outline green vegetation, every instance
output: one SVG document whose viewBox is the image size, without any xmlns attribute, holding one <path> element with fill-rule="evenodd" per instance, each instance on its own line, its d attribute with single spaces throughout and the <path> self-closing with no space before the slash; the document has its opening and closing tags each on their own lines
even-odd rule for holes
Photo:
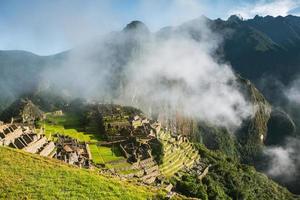
<svg viewBox="0 0 300 200">
<path fill-rule="evenodd" d="M 164 146 L 162 142 L 157 139 L 155 140 L 154 141 L 150 143 L 151 147 L 151 152 L 154 157 L 154 158 L 158 165 L 162 164 L 164 155 Z"/>
<path fill-rule="evenodd" d="M 199 130 L 197 138 L 201 138 L 201 143 L 205 144 L 205 145 L 208 149 L 215 150 L 219 150 L 221 151 L 228 156 L 233 157 L 231 158 L 238 159 L 239 157 L 239 153 L 237 147 L 238 146 L 236 141 L 232 134 L 225 128 L 221 128 L 203 123 L 199 123 L 199 127 L 198 130 Z"/>
<path fill-rule="evenodd" d="M 162 199 L 164 193 L 153 188 L 140 186 L 128 182 L 120 181 L 114 178 L 100 175 L 95 171 L 80 169 L 65 164 L 59 161 L 38 156 L 39 155 L 29 154 L 21 151 L 3 147 L 0 147 L 0 198 L 3 199 Z"/>
<path fill-rule="evenodd" d="M 201 156 L 201 161 L 211 165 L 208 173 L 201 181 L 197 179 L 197 175 L 192 173 L 184 175 L 181 180 L 177 181 L 176 188 L 179 192 L 188 196 L 198 197 L 204 200 L 208 199 L 212 200 L 223 199 L 230 199 L 267 200 L 271 199 L 276 200 L 285 200 L 300 199 L 292 194 L 286 189 L 271 180 L 266 176 L 258 172 L 252 167 L 245 165 L 233 160 L 222 153 L 212 151 L 201 145 L 197 145 Z"/>
<path fill-rule="evenodd" d="M 89 145 L 91 153 L 93 157 L 93 162 L 97 164 L 105 164 L 112 161 L 123 160 L 124 158 L 124 157 L 112 150 L 112 148 L 101 146 L 97 146 L 96 144 L 93 144 Z"/>
<path fill-rule="evenodd" d="M 69 136 L 76 139 L 80 141 L 88 142 L 90 143 L 89 147 L 92 155 L 93 162 L 96 164 L 104 164 L 108 162 L 124 159 L 117 151 L 117 148 L 113 150 L 108 147 L 98 146 L 96 143 L 102 140 L 101 135 L 97 131 L 97 125 L 93 122 L 85 126 L 85 120 L 81 115 L 74 113 L 67 113 L 62 116 L 56 116 L 49 113 L 46 120 L 40 122 L 40 126 L 43 126 L 45 129 L 45 134 L 49 137 L 56 133 Z"/>
<path fill-rule="evenodd" d="M 66 114 L 62 116 L 55 116 L 51 114 L 47 114 L 47 119 L 39 123 L 42 127 L 43 125 L 45 129 L 45 133 L 48 137 L 56 133 L 66 135 L 79 140 L 79 141 L 92 142 L 96 142 L 101 140 L 101 136 L 93 132 L 88 132 L 86 131 L 87 127 L 84 127 L 84 124 L 82 124 L 82 119 L 79 115 L 73 114 Z"/>
</svg>

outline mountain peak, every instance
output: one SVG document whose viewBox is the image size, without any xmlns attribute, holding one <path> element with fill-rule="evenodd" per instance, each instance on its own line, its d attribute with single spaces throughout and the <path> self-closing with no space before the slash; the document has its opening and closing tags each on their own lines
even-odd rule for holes
<svg viewBox="0 0 300 200">
<path fill-rule="evenodd" d="M 255 19 L 259 20 L 257 19 L 263 19 L 263 17 L 259 15 L 255 15 L 256 16 L 252 19 L 256 20 Z"/>
<path fill-rule="evenodd" d="M 126 25 L 126 27 L 122 30 L 127 31 L 131 31 L 144 33 L 148 33 L 150 32 L 148 28 L 143 22 L 135 20 L 136 21 L 133 21 Z"/>
<path fill-rule="evenodd" d="M 243 21 L 243 17 L 240 15 L 231 15 L 228 19 L 227 21 L 232 22 L 238 22 Z"/>
</svg>

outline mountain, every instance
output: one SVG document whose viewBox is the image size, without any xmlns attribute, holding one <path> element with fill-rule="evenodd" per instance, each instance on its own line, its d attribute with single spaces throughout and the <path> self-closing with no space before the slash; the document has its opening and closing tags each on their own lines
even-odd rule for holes
<svg viewBox="0 0 300 200">
<path fill-rule="evenodd" d="M 65 53 L 61 53 L 56 55 L 50 56 L 39 56 L 35 54 L 29 52 L 23 51 L 0 51 L 0 66 L 1 70 L 0 79 L 0 92 L 1 96 L 0 101 L 0 111 L 2 110 L 18 97 L 23 94 L 31 93 L 37 90 L 40 84 L 41 80 L 41 75 L 44 70 L 48 67 L 52 68 L 58 65 L 59 62 L 65 57 Z"/>
<path fill-rule="evenodd" d="M 255 18 L 247 20 L 243 20 L 236 16 L 232 16 L 227 20 L 216 19 L 212 20 L 204 17 L 187 22 L 177 27 L 166 27 L 155 33 L 160 36 L 165 36 L 175 31 L 183 31 L 188 33 L 196 40 L 201 36 L 199 28 L 201 25 L 200 21 L 206 20 L 212 30 L 220 34 L 223 39 L 223 43 L 217 51 L 216 58 L 222 61 L 229 62 L 237 73 L 253 82 L 266 95 L 267 99 L 273 103 L 275 94 L 279 92 L 279 87 L 274 88 L 266 83 L 272 78 L 286 85 L 292 82 L 298 75 L 300 71 L 298 64 L 300 61 L 300 29 L 299 27 L 300 21 L 299 17 L 289 15 L 285 17 L 273 17 L 269 16 L 263 17 L 256 16 Z M 20 51 L 0 51 L 0 65 L 3 72 L 0 76 L 0 80 L 7 84 L 0 84 L 0 90 L 3 95 L 1 101 L 5 103 L 22 93 L 30 92 L 36 88 L 41 76 L 42 70 L 49 68 L 59 67 L 62 61 L 66 59 L 70 51 L 51 56 L 39 56 L 28 52 Z M 145 24 L 138 21 L 134 21 L 126 26 L 122 32 L 115 32 L 107 39 L 106 46 L 108 53 L 110 48 L 119 48 L 118 53 L 107 56 L 117 57 L 120 63 L 124 65 L 130 57 L 133 49 L 144 39 L 136 35 L 146 37 L 151 34 Z M 115 65 L 115 71 L 120 71 L 120 66 Z M 99 58 L 93 56 L 92 59 L 101 59 L 101 53 Z M 88 48 L 93 48 L 93 46 L 88 46 Z"/>
<path fill-rule="evenodd" d="M 196 40 L 200 34 L 196 27 L 200 26 L 199 20 L 206 20 L 212 30 L 218 33 L 224 38 L 223 43 L 218 50 L 217 58 L 230 63 L 234 69 L 244 77 L 255 83 L 257 87 L 267 93 L 264 89 L 269 87 L 260 84 L 263 79 L 272 77 L 284 84 L 288 84 L 296 78 L 300 71 L 298 64 L 300 61 L 300 26 L 300 17 L 289 15 L 285 17 L 280 16 L 276 17 L 269 16 L 263 17 L 257 16 L 252 19 L 247 20 L 243 20 L 236 16 L 232 16 L 227 20 L 216 19 L 212 20 L 203 17 L 183 24 L 178 27 L 166 27 L 157 32 L 157 35 L 164 36 L 178 30 L 187 32 L 193 36 Z M 22 93 L 35 89 L 40 77 L 40 73 L 46 68 L 58 67 L 64 59 L 65 60 L 69 52 L 65 52 L 51 56 L 40 56 L 24 51 L 0 51 L 0 64 L 2 72 L 0 80 L 7 84 L 1 84 L 0 92 L 11 98 Z M 138 21 L 134 21 L 126 26 L 123 31 L 129 35 L 134 35 L 134 32 L 142 33 L 142 35 L 149 35 L 150 33 L 146 25 Z M 120 42 L 114 38 L 124 38 L 121 33 L 116 32 L 111 34 L 110 40 L 107 43 L 107 49 L 111 44 L 111 48 L 118 46 L 120 47 Z M 130 57 L 131 48 L 128 49 L 127 54 L 122 54 L 122 47 L 120 50 L 121 55 L 113 55 L 118 57 L 126 63 L 126 57 Z M 126 42 L 126 46 L 131 45 L 137 45 L 136 41 L 131 39 Z M 17 84 L 15 80 L 19 80 Z"/>
<path fill-rule="evenodd" d="M 0 67 L 1 71 L 0 78 L 0 112 L 4 110 L 15 100 L 20 96 L 28 97 L 45 111 L 53 111 L 69 104 L 68 99 L 72 94 L 82 95 L 87 92 L 102 91 L 112 94 L 106 99 L 113 99 L 119 94 L 127 80 L 124 80 L 124 68 L 139 49 L 142 43 L 146 43 L 149 38 L 156 36 L 162 39 L 179 32 L 187 34 L 197 42 L 202 37 L 201 32 L 203 20 L 223 41 L 220 46 L 212 56 L 221 63 L 229 63 L 238 75 L 241 87 L 247 97 L 258 107 L 258 111 L 253 118 L 245 120 L 241 129 L 236 130 L 237 138 L 232 137 L 232 132 L 223 127 L 218 127 L 191 119 L 182 118 L 176 121 L 181 130 L 189 130 L 190 136 L 196 142 L 204 143 L 209 149 L 220 150 L 225 154 L 238 162 L 253 164 L 257 161 L 265 145 L 278 145 L 282 144 L 286 136 L 294 136 L 300 126 L 300 111 L 297 105 L 291 104 L 285 96 L 282 88 L 289 85 L 300 73 L 299 65 L 300 61 L 300 18 L 295 16 L 277 17 L 268 16 L 264 17 L 257 16 L 253 19 L 243 20 L 236 16 L 232 16 L 227 20 L 212 20 L 203 17 L 185 23 L 177 27 L 166 27 L 155 33 L 151 33 L 144 23 L 138 21 L 134 21 L 128 24 L 122 31 L 110 33 L 104 41 L 94 42 L 53 56 L 39 56 L 25 51 L 0 51 Z M 67 70 L 68 76 L 53 75 L 51 72 L 62 69 L 63 65 L 67 62 L 70 55 L 78 57 L 77 52 L 84 52 L 82 58 L 88 62 L 79 63 L 79 67 L 74 68 L 73 63 L 68 63 Z M 81 71 L 86 84 L 84 88 L 78 88 L 70 94 L 67 86 L 55 83 L 62 82 L 76 86 L 76 77 L 72 77 L 74 71 Z M 105 76 L 108 70 L 112 75 L 107 78 L 107 82 L 96 85 L 89 79 Z M 91 64 L 94 70 L 94 74 L 83 74 L 86 64 Z M 53 82 L 44 81 L 48 78 Z M 297 188 L 292 191 L 298 193 Z M 104 59 L 107 63 L 101 63 Z"/>
<path fill-rule="evenodd" d="M 13 121 L 16 121 L 24 123 L 33 123 L 38 120 L 42 119 L 44 114 L 35 104 L 33 104 L 31 100 L 25 99 L 20 99 L 14 102 L 1 113 L 0 118 L 4 121 L 8 123 L 9 122 L 13 119 Z"/>
<path fill-rule="evenodd" d="M 224 59 L 232 64 L 232 67 L 243 76 L 258 84 L 261 78 L 271 76 L 286 84 L 290 83 L 296 77 L 300 70 L 298 66 L 300 50 L 299 46 L 300 42 L 300 31 L 299 27 L 300 21 L 300 17 L 292 16 L 291 15 L 284 17 L 274 17 L 270 16 L 262 17 L 257 16 L 252 19 L 246 20 L 242 20 L 235 16 L 231 16 L 227 21 L 219 20 L 209 21 L 209 23 L 215 32 L 226 33 L 222 51 L 224 54 Z"/>
</svg>

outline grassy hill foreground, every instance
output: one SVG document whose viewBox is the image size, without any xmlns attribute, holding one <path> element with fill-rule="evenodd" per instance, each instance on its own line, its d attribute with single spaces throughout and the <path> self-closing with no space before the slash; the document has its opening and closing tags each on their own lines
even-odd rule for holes
<svg viewBox="0 0 300 200">
<path fill-rule="evenodd" d="M 112 177 L 107 177 L 99 174 L 95 171 L 81 169 L 67 165 L 59 161 L 52 159 L 41 157 L 37 155 L 29 154 L 19 150 L 12 149 L 5 147 L 0 147 L 0 199 L 161 199 L 165 196 L 164 192 L 151 187 L 140 186 L 130 182 L 122 181 Z"/>
</svg>

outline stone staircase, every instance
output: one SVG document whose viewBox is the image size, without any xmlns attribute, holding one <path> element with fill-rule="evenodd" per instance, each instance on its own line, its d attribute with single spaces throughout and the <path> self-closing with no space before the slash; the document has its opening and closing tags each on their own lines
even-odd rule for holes
<svg viewBox="0 0 300 200">
<path fill-rule="evenodd" d="M 160 131 L 158 135 L 158 139 L 163 143 L 164 149 L 164 155 L 163 162 L 159 167 L 162 174 L 167 177 L 171 177 L 172 176 L 181 170 L 185 169 L 190 168 L 200 159 L 200 155 L 199 155 L 197 150 L 192 146 L 194 145 L 187 140 L 187 139 L 180 136 L 173 136 L 168 132 Z"/>
<path fill-rule="evenodd" d="M 159 168 L 155 160 L 152 159 L 154 158 L 149 158 L 132 164 L 125 167 L 115 167 L 114 169 L 117 173 L 123 177 L 128 178 L 137 178 L 146 184 L 150 184 L 154 183 L 156 179 L 160 174 Z"/>
</svg>

